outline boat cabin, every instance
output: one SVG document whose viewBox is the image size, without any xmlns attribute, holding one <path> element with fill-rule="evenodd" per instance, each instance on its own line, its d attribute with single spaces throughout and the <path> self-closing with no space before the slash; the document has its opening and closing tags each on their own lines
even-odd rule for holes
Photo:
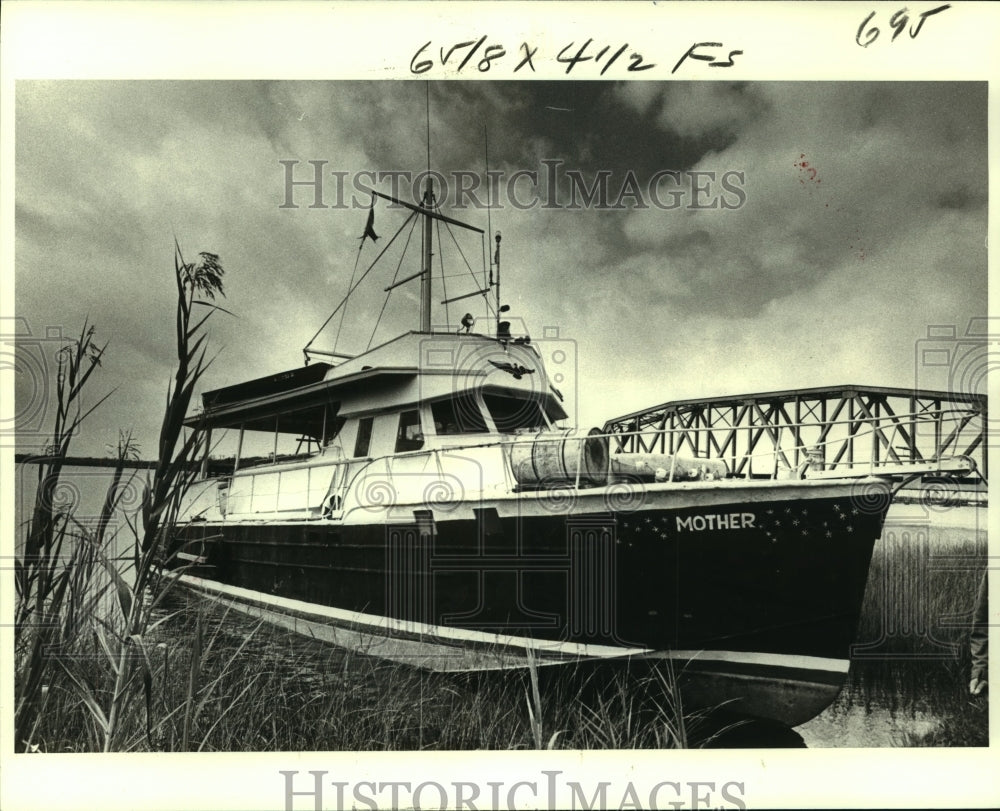
<svg viewBox="0 0 1000 811">
<path fill-rule="evenodd" d="M 204 393 L 202 413 L 187 419 L 187 425 L 208 432 L 203 472 L 222 472 L 209 459 L 213 432 L 226 429 L 240 432 L 230 474 L 252 467 L 301 462 L 321 456 L 328 461 L 372 459 L 429 450 L 496 443 L 505 436 L 551 430 L 567 416 L 557 391 L 550 385 L 539 352 L 528 342 L 504 342 L 485 335 L 408 332 L 370 351 L 336 364 L 322 362 Z"/>
</svg>

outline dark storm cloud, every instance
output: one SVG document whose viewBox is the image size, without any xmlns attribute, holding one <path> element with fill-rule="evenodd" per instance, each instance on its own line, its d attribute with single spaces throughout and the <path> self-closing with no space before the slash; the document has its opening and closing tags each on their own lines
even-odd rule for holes
<svg viewBox="0 0 1000 811">
<path fill-rule="evenodd" d="M 985 98 L 983 85 L 946 86 L 938 84 L 858 86 L 777 83 L 756 85 L 740 91 L 742 102 L 732 108 L 740 133 L 725 149 L 710 156 L 715 166 L 745 169 L 748 205 L 723 217 L 711 212 L 690 212 L 668 219 L 659 212 L 640 212 L 630 219 L 628 236 L 634 249 L 666 254 L 685 284 L 679 294 L 690 311 L 753 317 L 768 303 L 814 287 L 840 271 L 844 260 L 881 257 L 891 262 L 891 252 L 902 232 L 918 242 L 927 238 L 941 205 L 966 208 L 985 227 L 985 209 L 973 205 L 974 196 L 939 189 L 974 188 L 985 160 Z M 635 102 L 660 109 L 662 118 L 685 121 L 689 131 L 718 131 L 722 126 L 718 104 L 726 89 L 695 89 L 688 97 L 670 87 L 644 92 L 657 94 Z M 707 94 L 688 116 L 678 119 L 685 104 Z M 907 274 L 921 271 L 899 267 L 891 272 L 903 285 Z M 699 235 L 700 251 L 689 250 L 691 234 Z M 972 260 L 985 279 L 984 255 Z"/>
</svg>

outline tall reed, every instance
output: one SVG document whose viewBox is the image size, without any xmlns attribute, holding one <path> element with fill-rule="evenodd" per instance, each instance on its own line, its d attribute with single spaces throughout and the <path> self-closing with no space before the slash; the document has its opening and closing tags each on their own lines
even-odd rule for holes
<svg viewBox="0 0 1000 811">
<path fill-rule="evenodd" d="M 41 463 L 33 513 L 22 548 L 15 561 L 17 587 L 15 649 L 17 699 L 14 718 L 17 750 L 34 751 L 51 697 L 57 694 L 62 710 L 83 711 L 86 747 L 106 752 L 123 748 L 133 728 L 132 719 L 142 712 L 146 743 L 152 748 L 154 663 L 147 636 L 164 618 L 153 621 L 154 612 L 170 588 L 160 569 L 165 543 L 177 519 L 183 495 L 196 474 L 195 460 L 204 447 L 201 431 L 184 432 L 183 423 L 196 386 L 210 363 L 205 354 L 205 322 L 219 307 L 213 300 L 223 294 L 223 269 L 216 254 L 201 253 L 197 262 L 186 262 L 175 244 L 174 271 L 176 290 L 176 370 L 167 397 L 159 438 L 157 464 L 143 494 L 138 515 L 125 515 L 125 525 L 131 533 L 132 561 L 123 568 L 109 551 L 122 527 L 109 531 L 112 516 L 121 509 L 125 461 L 135 455 L 131 434 L 122 434 L 111 482 L 96 527 L 83 527 L 71 514 L 56 508 L 56 497 L 71 440 L 86 419 L 110 394 L 84 408 L 83 393 L 107 346 L 94 344 L 94 327 L 85 324 L 80 338 L 59 353 L 53 438 L 47 457 Z M 204 315 L 196 315 L 196 306 L 207 307 Z"/>
<path fill-rule="evenodd" d="M 95 560 L 93 546 L 82 543 L 72 516 L 58 506 L 57 493 L 65 460 L 82 423 L 111 394 L 106 394 L 89 407 L 84 404 L 84 387 L 100 364 L 106 345 L 99 345 L 94 341 L 95 328 L 85 322 L 78 339 L 70 342 L 57 352 L 54 425 L 51 442 L 38 466 L 38 481 L 32 513 L 21 552 L 15 555 L 15 673 L 17 688 L 15 707 L 15 745 L 18 752 L 30 749 L 40 716 L 45 710 L 55 651 L 65 650 L 77 638 L 88 608 L 100 597 L 88 593 Z"/>
</svg>

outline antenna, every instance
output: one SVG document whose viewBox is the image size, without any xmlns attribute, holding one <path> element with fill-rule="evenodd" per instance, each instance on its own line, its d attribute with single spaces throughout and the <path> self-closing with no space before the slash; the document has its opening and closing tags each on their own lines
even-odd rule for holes
<svg viewBox="0 0 1000 811">
<path fill-rule="evenodd" d="M 433 254 L 432 245 L 432 222 L 430 216 L 425 216 L 423 236 L 424 243 L 423 258 L 423 267 L 421 276 L 420 295 L 421 308 L 420 315 L 420 331 L 429 333 L 431 329 L 432 258 Z M 429 82 L 425 82 L 426 96 L 427 170 L 427 179 L 422 205 L 429 213 L 434 207 L 434 197 L 430 157 L 431 152 L 430 142 Z"/>
<path fill-rule="evenodd" d="M 425 97 L 426 119 L 426 134 L 427 156 L 427 168 L 428 176 L 430 176 L 431 164 L 430 139 L 430 128 L 429 105 L 429 81 L 425 81 Z"/>
<path fill-rule="evenodd" d="M 489 172 L 488 145 L 488 127 L 484 124 L 484 147 L 485 171 L 487 182 L 487 191 L 488 195 L 487 208 L 488 225 L 487 232 L 492 232 L 491 218 L 492 204 L 492 179 Z M 493 284 L 493 264 L 491 259 L 489 265 L 489 279 L 488 284 L 491 288 Z"/>
<path fill-rule="evenodd" d="M 496 283 L 497 335 L 500 336 L 500 325 L 501 313 L 510 309 L 505 305 L 501 307 L 500 300 L 500 254 L 501 234 L 498 230 L 495 235 L 495 239 L 496 247 L 494 257 L 494 262 L 496 269 Z"/>
<path fill-rule="evenodd" d="M 489 280 L 487 290 L 495 285 L 496 307 L 496 331 L 498 338 L 500 333 L 501 306 L 500 301 L 500 249 L 501 235 L 498 230 L 495 235 L 496 248 L 490 265 Z M 492 205 L 492 178 L 489 172 L 488 149 L 488 128 L 484 125 L 484 138 L 485 168 L 487 180 L 488 204 L 487 208 L 488 224 L 487 231 L 492 231 L 491 217 Z M 493 269 L 495 265 L 496 271 L 496 281 L 494 282 Z"/>
</svg>

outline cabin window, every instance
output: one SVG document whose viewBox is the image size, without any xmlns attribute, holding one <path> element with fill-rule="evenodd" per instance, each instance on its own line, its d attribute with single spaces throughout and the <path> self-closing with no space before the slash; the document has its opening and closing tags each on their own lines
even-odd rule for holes
<svg viewBox="0 0 1000 811">
<path fill-rule="evenodd" d="M 537 401 L 532 400 L 495 394 L 484 393 L 483 398 L 498 431 L 507 433 L 522 429 L 543 429 L 548 426 Z"/>
<path fill-rule="evenodd" d="M 419 411 L 413 410 L 400 413 L 399 425 L 395 448 L 395 453 L 417 450 L 423 447 L 424 439 L 420 423 Z"/>
<path fill-rule="evenodd" d="M 470 397 L 438 401 L 431 404 L 431 409 L 437 435 L 451 435 L 471 433 L 484 433 L 488 430 L 477 403 Z"/>
<path fill-rule="evenodd" d="M 367 456 L 369 452 L 374 417 L 366 417 L 359 420 L 358 431 L 355 445 L 354 456 L 359 457 Z"/>
</svg>

